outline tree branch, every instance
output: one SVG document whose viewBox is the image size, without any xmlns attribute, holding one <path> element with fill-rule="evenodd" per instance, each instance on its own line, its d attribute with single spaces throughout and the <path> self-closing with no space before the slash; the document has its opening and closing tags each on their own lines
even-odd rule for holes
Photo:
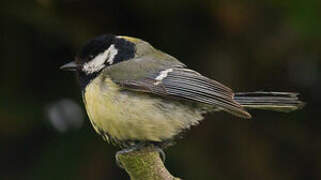
<svg viewBox="0 0 321 180">
<path fill-rule="evenodd" d="M 158 152 L 155 148 L 150 146 L 151 147 L 145 147 L 138 151 L 134 151 L 126 153 L 121 154 L 117 157 L 123 167 L 129 175 L 131 179 L 132 180 L 180 180 L 180 179 L 172 176 L 166 168 L 163 163 L 160 157 Z"/>
</svg>

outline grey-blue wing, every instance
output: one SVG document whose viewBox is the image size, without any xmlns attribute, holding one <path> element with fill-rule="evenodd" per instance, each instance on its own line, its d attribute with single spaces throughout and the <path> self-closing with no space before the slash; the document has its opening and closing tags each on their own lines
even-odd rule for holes
<svg viewBox="0 0 321 180">
<path fill-rule="evenodd" d="M 251 118 L 250 114 L 243 109 L 240 104 L 233 100 L 234 94 L 231 89 L 216 81 L 203 76 L 195 71 L 186 68 L 180 67 L 182 68 L 171 68 L 162 70 L 156 73 L 148 73 L 143 77 L 139 79 L 131 80 L 123 80 L 121 81 L 113 80 L 122 87 L 130 90 L 141 91 L 151 93 L 158 95 L 165 96 L 168 98 L 172 97 L 195 102 L 200 103 L 206 104 L 214 107 L 228 112 L 240 117 L 245 118 Z"/>
</svg>

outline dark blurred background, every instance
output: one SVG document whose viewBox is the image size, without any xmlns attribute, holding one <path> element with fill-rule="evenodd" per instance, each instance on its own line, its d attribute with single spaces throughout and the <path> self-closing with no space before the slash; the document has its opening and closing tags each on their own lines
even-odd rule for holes
<svg viewBox="0 0 321 180">
<path fill-rule="evenodd" d="M 210 115 L 198 126 L 193 128 L 173 147 L 166 150 L 167 156 L 166 166 L 173 174 L 186 179 L 245 179 L 276 180 L 321 179 L 321 125 L 319 116 L 321 101 L 321 20 L 321 0 L 283 0 L 242 1 L 208 0 L 161 1 L 147 0 L 126 1 L 80 0 L 43 0 L 15 1 L 0 2 L 0 45 L 1 49 L 0 58 L 1 67 L 0 76 L 0 179 L 128 179 L 127 173 L 116 166 L 114 156 L 118 149 L 106 143 L 94 132 L 84 110 L 77 82 L 73 74 L 59 71 L 59 66 L 73 59 L 76 52 L 88 39 L 104 33 L 135 36 L 144 39 L 156 47 L 176 57 L 192 68 L 227 85 L 236 91 L 273 90 L 278 91 L 301 91 L 301 98 L 308 103 L 304 109 L 290 114 L 259 111 L 251 111 L 254 117 L 251 121 L 242 120 L 225 113 L 217 113 Z"/>
</svg>

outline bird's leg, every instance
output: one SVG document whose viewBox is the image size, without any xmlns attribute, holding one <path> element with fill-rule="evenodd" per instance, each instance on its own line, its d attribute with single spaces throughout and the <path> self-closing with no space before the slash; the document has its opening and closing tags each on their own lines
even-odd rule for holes
<svg viewBox="0 0 321 180">
<path fill-rule="evenodd" d="M 123 164 L 122 166 L 120 159 L 119 161 L 119 156 L 123 154 L 126 154 L 134 151 L 138 151 L 147 146 L 146 145 L 146 144 L 142 142 L 143 143 L 139 143 L 135 145 L 125 149 L 123 149 L 117 152 L 115 156 L 117 166 L 123 169 L 124 169 Z M 163 163 L 165 163 L 166 157 L 166 155 L 162 149 L 157 146 L 153 146 L 157 152 L 158 152 Z"/>
</svg>

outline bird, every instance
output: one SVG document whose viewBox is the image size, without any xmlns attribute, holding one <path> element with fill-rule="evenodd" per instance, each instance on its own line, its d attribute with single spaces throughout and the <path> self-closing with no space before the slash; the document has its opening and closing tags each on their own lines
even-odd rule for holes
<svg viewBox="0 0 321 180">
<path fill-rule="evenodd" d="M 90 40 L 85 43 L 72 61 L 59 68 L 64 70 L 75 71 L 77 75 L 85 108 L 94 130 L 108 142 L 121 148 L 120 154 L 126 152 L 150 145 L 156 146 L 164 157 L 162 149 L 171 145 L 182 133 L 199 124 L 206 114 L 219 111 L 223 111 L 243 119 L 248 119 L 252 117 L 247 109 L 258 109 L 289 112 L 302 108 L 305 103 L 298 99 L 299 93 L 289 92 L 260 91 L 250 92 L 236 92 L 219 82 L 203 75 L 196 71 L 189 68 L 183 63 L 174 57 L 154 47 L 150 43 L 138 38 L 127 36 L 108 34 L 104 34 Z"/>
</svg>

